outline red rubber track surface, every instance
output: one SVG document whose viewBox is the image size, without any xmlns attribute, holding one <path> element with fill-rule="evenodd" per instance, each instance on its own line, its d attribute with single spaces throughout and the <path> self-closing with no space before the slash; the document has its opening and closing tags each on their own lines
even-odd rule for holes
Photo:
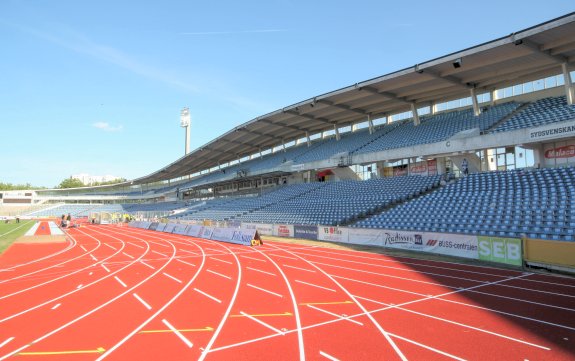
<svg viewBox="0 0 575 361">
<path fill-rule="evenodd" d="M 575 360 L 575 280 L 571 278 L 407 258 L 345 250 L 270 242 L 258 247 L 249 247 L 126 227 L 89 225 L 67 230 L 68 244 L 15 244 L 0 257 L 0 360 L 388 360 Z"/>
</svg>

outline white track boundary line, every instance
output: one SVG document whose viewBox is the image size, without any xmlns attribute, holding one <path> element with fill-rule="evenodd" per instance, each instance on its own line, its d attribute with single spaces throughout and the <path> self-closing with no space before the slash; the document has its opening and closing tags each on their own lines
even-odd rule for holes
<svg viewBox="0 0 575 361">
<path fill-rule="evenodd" d="M 240 257 L 248 259 L 257 261 L 262 262 L 266 262 L 265 260 L 251 257 L 250 256 L 242 255 Z"/>
<path fill-rule="evenodd" d="M 153 309 L 152 308 L 151 306 L 138 295 L 135 293 L 133 293 L 133 296 L 140 302 L 149 310 Z"/>
<path fill-rule="evenodd" d="M 312 273 L 316 273 L 316 271 L 315 270 L 311 270 L 298 267 L 288 265 L 284 264 L 281 266 L 285 267 L 299 270 Z"/>
<path fill-rule="evenodd" d="M 193 346 L 193 343 L 188 340 L 185 336 L 174 327 L 165 319 L 163 319 L 162 322 L 174 333 L 190 348 L 194 347 Z"/>
<path fill-rule="evenodd" d="M 269 294 L 271 294 L 278 297 L 283 298 L 283 295 L 282 295 L 278 293 L 267 290 L 254 285 L 248 283 L 247 286 L 251 287 L 258 290 L 265 292 Z"/>
<path fill-rule="evenodd" d="M 308 303 L 307 307 L 311 308 L 316 310 L 344 320 L 363 326 L 363 323 L 360 322 L 352 319 L 348 316 L 342 316 L 320 308 L 313 305 L 309 305 Z"/>
<path fill-rule="evenodd" d="M 0 348 L 1 348 L 16 338 L 14 337 L 10 337 L 1 343 L 0 344 Z"/>
<path fill-rule="evenodd" d="M 194 267 L 196 267 L 196 265 L 182 260 L 180 259 L 176 259 L 176 261 L 177 261 L 184 264 Z"/>
<path fill-rule="evenodd" d="M 148 264 L 142 260 L 139 261 L 139 262 L 147 267 L 151 269 L 155 269 L 156 268 Z"/>
<path fill-rule="evenodd" d="M 276 276 L 276 274 L 269 272 L 265 271 L 250 267 L 246 267 L 246 269 L 252 270 L 258 272 L 269 275 L 274 276 Z"/>
<path fill-rule="evenodd" d="M 230 280 L 232 279 L 230 276 L 224 275 L 215 271 L 209 269 L 206 271 L 211 273 Z"/>
<path fill-rule="evenodd" d="M 327 290 L 332 292 L 336 292 L 336 290 L 329 288 L 317 285 L 303 281 L 299 280 L 295 280 L 295 282 L 302 284 L 303 284 L 317 288 Z"/>
<path fill-rule="evenodd" d="M 165 272 L 162 273 L 162 274 L 167 277 L 179 283 L 183 283 L 182 281 L 175 277 Z"/>
<path fill-rule="evenodd" d="M 117 281 L 125 288 L 127 288 L 127 285 L 120 279 L 116 276 L 113 277 L 117 280 L 115 281 Z"/>
<path fill-rule="evenodd" d="M 233 263 L 228 261 L 219 259 L 220 258 L 210 257 L 210 259 L 224 263 L 230 264 L 234 264 Z"/>
<path fill-rule="evenodd" d="M 239 313 L 246 317 L 273 331 L 278 334 L 282 335 L 286 334 L 283 331 L 279 330 L 272 326 L 242 311 Z"/>
<path fill-rule="evenodd" d="M 340 360 L 320 350 L 319 354 L 324 357 L 331 361 L 340 361 Z"/>
<path fill-rule="evenodd" d="M 203 291 L 196 288 L 194 288 L 195 291 L 215 301 L 219 303 L 222 303 L 222 301 L 215 297 Z"/>
</svg>

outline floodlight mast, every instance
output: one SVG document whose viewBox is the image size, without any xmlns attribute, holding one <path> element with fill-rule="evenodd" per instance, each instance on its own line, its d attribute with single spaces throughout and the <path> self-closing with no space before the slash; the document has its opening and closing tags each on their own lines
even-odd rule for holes
<svg viewBox="0 0 575 361">
<path fill-rule="evenodd" d="M 185 155 L 187 155 L 190 151 L 190 129 L 191 119 L 189 111 L 189 108 L 186 107 L 181 110 L 180 119 L 180 123 L 181 127 L 185 128 Z"/>
</svg>

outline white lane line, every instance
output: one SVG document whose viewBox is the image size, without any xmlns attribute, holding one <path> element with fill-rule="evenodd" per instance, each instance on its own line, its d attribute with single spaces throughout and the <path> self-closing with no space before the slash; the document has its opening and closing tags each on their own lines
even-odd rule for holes
<svg viewBox="0 0 575 361">
<path fill-rule="evenodd" d="M 101 265 L 104 270 L 109 273 L 111 271 L 102 263 Z"/>
<path fill-rule="evenodd" d="M 410 339 L 405 338 L 395 334 L 391 333 L 388 332 L 389 335 L 395 338 L 397 338 L 413 344 L 418 346 L 429 350 L 440 354 L 454 359 L 460 361 L 468 361 L 466 360 L 461 358 L 443 351 L 434 348 L 430 346 L 425 345 Z"/>
<path fill-rule="evenodd" d="M 333 316 L 341 319 L 344 320 L 351 321 L 349 322 L 355 323 L 361 326 L 363 326 L 363 323 L 360 322 L 352 319 L 347 316 L 348 315 L 345 316 L 339 315 L 326 310 L 324 310 L 315 306 L 311 305 L 308 304 L 307 307 L 311 308 L 316 310 Z"/>
<path fill-rule="evenodd" d="M 284 267 L 296 269 L 308 272 L 315 273 L 317 272 L 314 270 L 306 269 L 298 267 L 287 265 L 283 264 L 282 266 Z"/>
<path fill-rule="evenodd" d="M 93 260 L 97 262 L 98 261 L 96 257 L 92 254 L 90 254 L 90 256 Z"/>
<path fill-rule="evenodd" d="M 240 257 L 248 259 L 257 261 L 262 262 L 266 262 L 266 260 L 255 258 L 243 255 L 240 256 Z"/>
<path fill-rule="evenodd" d="M 168 257 L 168 256 L 164 254 L 154 250 L 152 252 L 162 256 L 164 257 Z"/>
<path fill-rule="evenodd" d="M 390 309 L 394 308 L 411 313 L 434 319 L 474 330 L 492 335 L 503 338 L 535 347 L 544 349 L 549 351 L 550 349 L 546 347 L 525 341 L 491 331 L 458 322 L 428 314 L 422 313 L 405 308 L 400 305 L 395 305 L 387 304 L 382 302 L 367 298 L 359 296 L 354 295 L 354 297 L 374 303 L 381 305 L 387 306 L 386 309 Z"/>
<path fill-rule="evenodd" d="M 296 261 L 299 259 L 292 257 L 286 256 L 274 254 L 270 254 L 271 257 L 283 258 L 292 260 L 296 260 Z"/>
<path fill-rule="evenodd" d="M 115 281 L 118 281 L 123 287 L 127 288 L 127 285 L 121 280 L 116 276 L 113 277 L 117 280 Z"/>
<path fill-rule="evenodd" d="M 222 274 L 212 270 L 209 269 L 206 271 L 211 273 L 227 279 L 230 279 L 231 281 L 232 278 L 228 276 Z"/>
<path fill-rule="evenodd" d="M 245 267 L 248 269 L 258 272 L 266 274 L 273 276 L 276 276 L 276 274 L 269 272 L 268 272 L 254 268 L 250 267 Z"/>
<path fill-rule="evenodd" d="M 196 267 L 196 265 L 182 260 L 180 259 L 176 259 L 176 261 L 177 261 L 184 264 L 191 266 Z"/>
<path fill-rule="evenodd" d="M 125 253 L 127 252 L 122 252 L 122 254 L 123 254 L 131 259 L 134 259 L 134 257 L 129 254 Z"/>
<path fill-rule="evenodd" d="M 105 243 L 103 244 L 110 248 L 114 250 L 118 250 L 116 248 L 111 245 L 107 243 Z"/>
<path fill-rule="evenodd" d="M 140 263 L 151 269 L 155 269 L 156 268 L 146 263 L 142 260 L 140 260 Z"/>
<path fill-rule="evenodd" d="M 319 351 L 320 355 L 328 359 L 328 360 L 335 361 L 340 361 L 340 360 L 322 351 Z"/>
<path fill-rule="evenodd" d="M 336 292 L 336 290 L 313 284 L 298 280 L 295 280 L 295 282 L 311 286 L 318 288 L 327 290 L 332 292 Z"/>
<path fill-rule="evenodd" d="M 0 344 L 0 348 L 4 346 L 13 340 L 14 340 L 15 337 L 10 337 L 1 343 Z"/>
<path fill-rule="evenodd" d="M 159 243 L 155 242 L 155 244 L 159 245 L 164 247 L 171 248 L 170 246 L 162 243 Z"/>
<path fill-rule="evenodd" d="M 204 250 L 210 251 L 222 254 L 226 254 L 228 253 L 222 250 L 215 249 L 204 247 Z"/>
<path fill-rule="evenodd" d="M 240 311 L 240 314 L 256 322 L 273 331 L 277 333 L 278 334 L 285 335 L 285 333 L 283 331 L 279 330 L 268 324 L 242 311 Z"/>
<path fill-rule="evenodd" d="M 140 248 L 144 249 L 145 247 L 136 243 L 128 243 L 130 244 L 139 248 Z"/>
<path fill-rule="evenodd" d="M 133 293 L 133 296 L 140 302 L 149 310 L 153 309 L 152 308 L 151 306 L 138 295 L 135 293 Z"/>
<path fill-rule="evenodd" d="M 196 288 L 194 288 L 195 291 L 215 301 L 219 303 L 222 303 L 222 301 L 216 298 L 215 297 L 208 294 L 203 291 L 200 290 Z"/>
<path fill-rule="evenodd" d="M 257 289 L 262 291 L 276 296 L 279 297 L 283 298 L 283 295 L 267 290 L 253 285 L 251 284 L 247 284 L 247 286 Z"/>
<path fill-rule="evenodd" d="M 85 252 L 87 252 L 87 249 L 82 245 L 80 245 L 80 248 Z"/>
<path fill-rule="evenodd" d="M 173 332 L 190 348 L 194 347 L 193 346 L 193 343 L 191 342 L 181 333 L 174 327 L 165 319 L 163 319 L 162 322 Z"/>
<path fill-rule="evenodd" d="M 164 272 L 163 273 L 165 276 L 170 278 L 179 283 L 182 283 L 182 281 L 176 278 L 175 277 L 168 274 Z"/>
<path fill-rule="evenodd" d="M 224 263 L 230 264 L 234 264 L 231 262 L 227 261 L 219 259 L 220 258 L 211 257 L 210 259 Z"/>
<path fill-rule="evenodd" d="M 59 303 L 57 304 L 52 307 L 51 306 L 51 310 L 54 310 L 61 306 L 61 303 Z"/>
<path fill-rule="evenodd" d="M 77 286 L 77 289 L 79 289 L 83 287 L 83 284 L 81 284 Z"/>
<path fill-rule="evenodd" d="M 197 256 L 198 254 L 198 253 L 184 249 L 179 249 L 179 251 L 192 254 Z"/>
</svg>

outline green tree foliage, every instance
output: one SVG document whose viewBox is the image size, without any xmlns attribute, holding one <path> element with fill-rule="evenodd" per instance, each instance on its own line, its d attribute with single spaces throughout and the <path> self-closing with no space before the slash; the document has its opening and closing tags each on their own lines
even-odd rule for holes
<svg viewBox="0 0 575 361">
<path fill-rule="evenodd" d="M 81 180 L 74 178 L 66 178 L 59 184 L 58 188 L 64 189 L 67 188 L 74 188 L 83 187 L 85 186 L 83 182 Z"/>
<path fill-rule="evenodd" d="M 11 190 L 29 190 L 40 189 L 44 189 L 44 187 L 37 187 L 33 186 L 29 183 L 23 184 L 16 184 L 6 183 L 0 182 L 0 190 L 10 191 Z"/>
</svg>

